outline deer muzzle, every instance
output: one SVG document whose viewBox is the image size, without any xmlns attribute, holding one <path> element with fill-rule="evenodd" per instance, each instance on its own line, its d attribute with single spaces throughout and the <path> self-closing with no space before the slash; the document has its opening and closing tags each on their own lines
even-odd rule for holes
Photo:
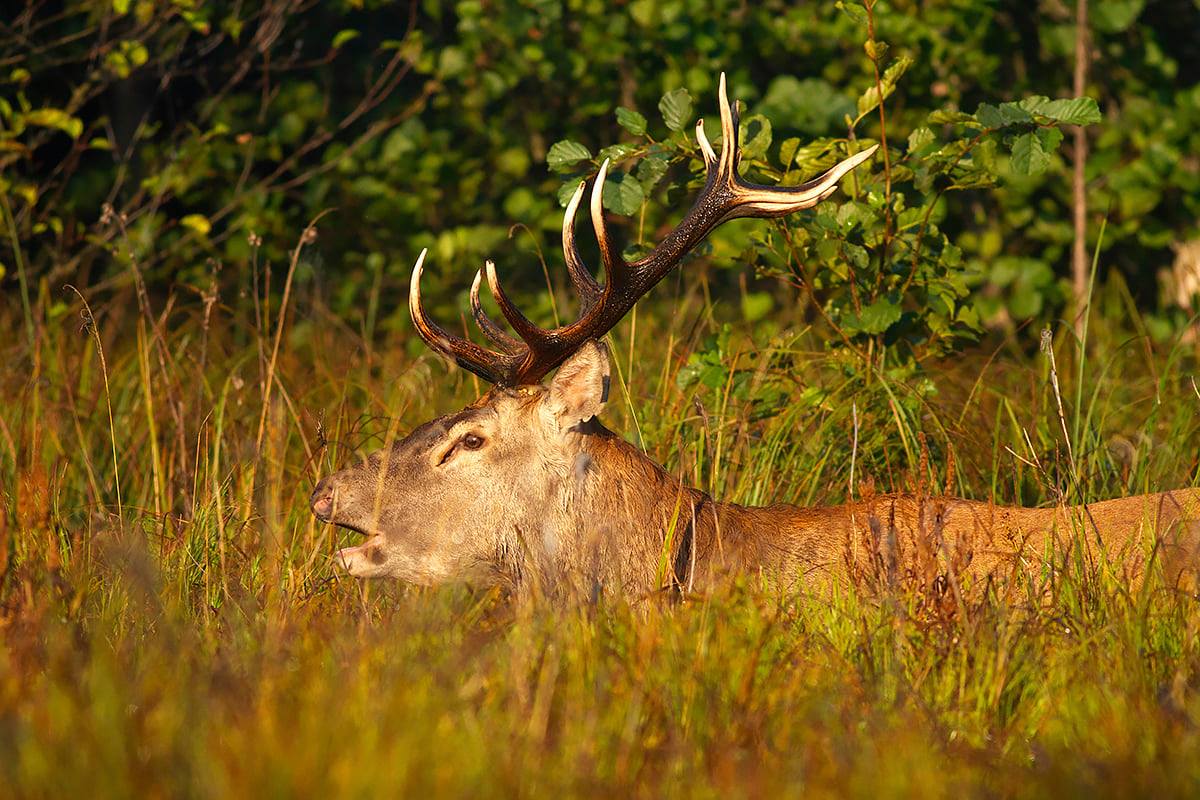
<svg viewBox="0 0 1200 800">
<path fill-rule="evenodd" d="M 317 518 L 325 522 L 330 522 L 333 514 L 335 499 L 335 489 L 329 478 L 325 478 L 318 483 L 313 492 L 310 499 L 310 509 Z"/>
</svg>

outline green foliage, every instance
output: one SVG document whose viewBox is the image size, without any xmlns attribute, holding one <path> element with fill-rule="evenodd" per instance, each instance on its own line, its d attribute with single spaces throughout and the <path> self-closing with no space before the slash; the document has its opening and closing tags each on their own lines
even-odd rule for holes
<svg viewBox="0 0 1200 800">
<path fill-rule="evenodd" d="M 1097 58 L 1090 97 L 1053 101 L 1070 83 L 1070 18 L 1048 4 L 1035 15 L 993 4 L 872 5 L 870 16 L 857 4 L 645 2 L 622 11 L 600 6 L 431 4 L 417 6 L 408 29 L 406 7 L 393 4 L 323 4 L 288 14 L 258 3 L 223 11 L 187 4 L 115 4 L 103 26 L 88 4 L 66 4 L 59 18 L 31 18 L 34 34 L 10 36 L 0 108 L 0 161 L 29 278 L 79 282 L 124 271 L 127 260 L 104 204 L 128 218 L 130 241 L 150 285 L 208 282 L 208 259 L 236 265 L 249 256 L 248 236 L 261 236 L 271 261 L 288 257 L 282 242 L 325 209 L 335 209 L 320 237 L 320 262 L 300 277 L 341 288 L 327 300 L 348 314 L 383 262 L 382 287 L 399 292 L 418 248 L 435 246 L 430 295 L 454 304 L 471 265 L 486 257 L 529 265 L 535 240 L 553 241 L 561 201 L 607 156 L 614 164 L 607 209 L 637 219 L 636 249 L 675 214 L 695 165 L 684 160 L 691 121 L 713 110 L 716 72 L 727 71 L 734 94 L 745 100 L 743 140 L 754 176 L 767 182 L 805 179 L 833 161 L 851 130 L 859 141 L 880 140 L 882 101 L 894 164 L 890 197 L 864 185 L 836 227 L 807 228 L 796 257 L 836 252 L 842 277 L 868 248 L 869 270 L 887 277 L 913 242 L 924 241 L 912 282 L 935 285 L 924 263 L 953 241 L 967 298 L 942 281 L 936 301 L 938 349 L 978 323 L 997 324 L 994 296 L 1013 296 L 1010 319 L 1034 305 L 1045 315 L 1061 309 L 1061 290 L 1037 300 L 991 283 L 996 258 L 1022 259 L 1062 276 L 1070 234 L 1065 159 L 1059 155 L 1057 126 L 1098 123 L 1100 107 L 1112 122 L 1096 129 L 1088 169 L 1092 218 L 1109 215 L 1103 262 L 1126 274 L 1143 306 L 1153 301 L 1152 271 L 1171 261 L 1171 245 L 1197 235 L 1200 178 L 1186 158 L 1198 149 L 1200 102 L 1195 57 L 1187 46 L 1187 21 L 1145 11 L 1140 2 L 1100 2 L 1092 11 Z M 863 297 L 845 314 L 825 264 L 819 301 L 829 303 L 830 320 L 858 320 Z M 959 201 L 937 205 L 922 233 L 908 225 L 939 190 L 967 192 Z M 768 271 L 794 270 L 776 238 L 755 246 Z M 504 246 L 504 234 L 514 222 L 525 224 L 534 236 Z M 733 252 L 717 238 L 713 252 L 719 267 L 734 266 Z M 909 287 L 894 299 L 909 310 L 926 301 Z M 887 329 L 918 339 L 903 313 Z M 967 153 L 965 142 L 977 124 L 990 132 Z M 979 320 L 956 317 L 964 307 L 993 309 Z M 713 286 L 728 291 L 737 273 L 720 271 Z M 872 285 L 865 307 L 897 289 Z M 896 315 L 885 300 L 870 330 Z M 526 306 L 547 311 L 545 298 L 535 294 Z M 886 245 L 870 238 L 892 224 Z"/>
<path fill-rule="evenodd" d="M 1009 172 L 1023 177 L 1045 172 L 1062 138 L 1061 124 L 1085 124 L 1100 120 L 1096 104 L 1089 97 L 1054 101 L 1038 96 L 997 106 L 982 104 L 975 114 L 935 110 L 929 124 L 940 124 L 948 133 L 941 138 L 928 127 L 913 128 L 905 151 L 890 148 L 881 170 L 869 175 L 865 169 L 847 179 L 849 199 L 822 203 L 813 215 L 797 215 L 786 221 L 784 237 L 758 237 L 754 253 L 767 274 L 777 274 L 806 289 L 840 337 L 832 344 L 857 350 L 863 338 L 873 338 L 870 370 L 881 368 L 890 360 L 901 366 L 926 353 L 941 355 L 980 332 L 982 319 L 962 269 L 962 246 L 942 230 L 934 216 L 947 191 L 996 187 Z M 639 142 L 605 148 L 600 157 L 622 160 L 639 159 L 636 173 L 649 191 L 675 163 L 683 167 L 666 186 L 668 195 L 703 182 L 703 169 L 694 140 L 681 134 L 692 103 L 685 90 L 671 90 L 658 101 L 668 133 L 658 140 L 644 129 Z M 740 120 L 743 171 L 751 181 L 790 185 L 812 177 L 842 157 L 851 140 L 826 138 L 805 145 L 798 139 L 788 139 L 771 156 L 772 122 L 759 113 Z M 646 200 L 644 188 L 628 173 L 616 172 L 607 180 L 604 206 L 617 214 L 633 215 Z M 883 70 L 879 83 L 861 96 L 851 130 L 893 93 L 912 60 L 902 56 Z M 574 174 L 559 190 L 562 201 L 577 187 L 577 166 L 591 156 L 584 146 L 566 139 L 551 146 L 548 161 L 551 169 Z M 1008 280 L 1003 283 L 1021 293 L 1014 300 L 1022 310 L 1041 311 L 1024 291 L 1031 281 Z M 1007 163 L 995 157 L 1001 148 L 1012 154 Z M 617 117 L 629 119 L 627 109 L 617 109 Z M 856 138 L 856 148 L 871 142 Z"/>
<path fill-rule="evenodd" d="M 679 88 L 666 93 L 659 102 L 658 107 L 668 129 L 672 131 L 680 131 L 689 125 L 692 119 L 692 110 L 693 106 L 692 99 L 686 88 Z"/>
<path fill-rule="evenodd" d="M 930 356 L 941 356 L 981 334 L 983 320 L 999 312 L 995 299 L 971 294 L 971 277 L 963 268 L 963 245 L 941 226 L 948 191 L 999 191 L 1009 177 L 1045 173 L 1063 137 L 1059 125 L 1098 122 L 1097 104 L 1088 97 L 1054 101 L 1038 96 L 996 106 L 981 104 L 974 115 L 951 109 L 931 112 L 927 125 L 912 129 L 902 150 L 892 134 L 881 167 L 872 172 L 863 167 L 845 180 L 846 198 L 825 200 L 813 214 L 791 216 L 774 231 L 755 233 L 749 253 L 764 275 L 775 276 L 805 292 L 833 333 L 827 347 L 853 357 L 844 363 L 848 377 L 856 377 L 864 390 L 858 401 L 865 406 L 895 407 L 898 402 L 889 384 L 899 379 L 919 384 L 919 362 Z M 748 179 L 765 184 L 793 185 L 815 176 L 853 149 L 871 143 L 870 138 L 824 138 L 806 144 L 793 137 L 772 150 L 772 122 L 759 113 L 741 119 L 742 169 Z M 704 168 L 691 138 L 669 133 L 658 142 L 647 132 L 638 146 L 623 147 L 620 155 L 656 165 L 647 169 L 675 176 L 667 185 L 668 194 L 679 194 L 702 182 Z M 1010 312 L 1022 316 L 1040 314 L 1053 276 L 1043 263 L 1031 258 L 1001 257 L 985 279 L 1005 292 Z M 724 390 L 726 345 L 719 339 L 709 341 L 679 376 L 685 386 L 695 383 L 716 394 Z M 878 84 L 862 94 L 849 133 L 896 91 L 912 60 L 903 56 L 883 67 Z M 634 214 L 643 200 L 642 193 L 617 194 L 628 180 L 606 186 L 605 206 L 621 214 Z M 767 305 L 760 294 L 744 294 L 741 306 L 746 320 L 759 321 Z M 679 103 L 678 91 L 665 93 L 660 103 L 669 132 L 684 129 L 677 117 L 667 112 Z M 902 400 L 907 415 L 917 415 L 927 393 L 913 392 Z M 735 397 L 752 385 L 761 395 L 765 386 L 745 375 L 732 384 Z M 573 145 L 559 141 L 551 151 Z M 881 141 L 888 130 L 881 120 Z M 683 169 L 669 171 L 672 162 Z"/>
<path fill-rule="evenodd" d="M 227 9 L 187 3 L 115 3 L 101 16 L 90 3 L 65 3 L 57 17 L 33 11 L 28 29 L 5 32 L 0 115 L 0 164 L 29 278 L 80 284 L 121 273 L 127 263 L 105 202 L 129 220 L 131 239 L 149 285 L 207 284 L 209 259 L 236 265 L 250 254 L 249 235 L 262 237 L 264 258 L 285 260 L 290 239 L 318 213 L 331 208 L 313 267 L 301 279 L 341 287 L 327 298 L 339 312 L 354 314 L 382 259 L 382 287 L 399 294 L 417 250 L 435 246 L 430 294 L 451 314 L 469 273 L 484 256 L 525 266 L 513 291 L 541 289 L 534 251 L 553 252 L 562 180 L 593 173 L 599 163 L 582 154 L 652 136 L 665 150 L 610 153 L 616 173 L 633 173 L 641 190 L 615 176 L 610 203 L 615 214 L 636 216 L 637 231 L 616 227 L 642 248 L 682 204 L 679 150 L 695 117 L 714 111 L 715 77 L 723 69 L 745 105 L 745 140 L 756 175 L 769 181 L 805 178 L 832 161 L 852 125 L 859 141 L 881 140 L 881 101 L 896 165 L 892 197 L 867 215 L 898 225 L 901 212 L 927 208 L 905 188 L 909 170 L 920 193 L 941 189 L 945 168 L 917 162 L 947 155 L 971 119 L 1003 136 L 987 135 L 956 167 L 956 202 L 939 205 L 929 222 L 958 247 L 971 305 L 1000 288 L 988 282 L 997 257 L 1031 259 L 1061 277 L 1071 236 L 1066 162 L 1051 127 L 1110 121 L 1093 129 L 1088 167 L 1089 248 L 1095 247 L 1100 216 L 1109 218 L 1101 263 L 1125 276 L 1142 308 L 1156 303 L 1155 271 L 1171 263 L 1171 247 L 1200 233 L 1200 176 L 1188 156 L 1200 150 L 1200 64 L 1191 44 L 1199 10 L 1180 0 L 1168 12 L 1116 0 L 1092 3 L 1095 64 L 1088 98 L 1045 100 L 1070 94 L 1073 40 L 1068 6 L 946 2 L 875 4 L 870 17 L 857 3 L 638 2 L 615 10 L 598 3 L 556 4 L 540 0 L 528 4 L 332 2 L 282 14 L 272 4 L 250 3 Z M 713 254 L 718 267 L 733 266 L 731 247 L 716 239 Z M 505 232 L 519 222 L 533 235 L 504 245 Z M 728 293 L 736 276 L 718 271 L 712 287 Z M 1064 294 L 1055 291 L 1039 314 L 1058 314 Z M 208 231 L 182 221 L 192 214 L 208 219 Z M 939 237 L 927 227 L 926 246 L 937 252 Z M 567 151 L 549 146 L 564 139 L 579 144 Z M 526 305 L 549 310 L 537 294 Z"/>
<path fill-rule="evenodd" d="M 618 107 L 615 113 L 618 123 L 627 131 L 636 136 L 640 136 L 645 134 L 647 129 L 647 121 L 645 117 L 638 112 L 622 107 Z"/>
<path fill-rule="evenodd" d="M 578 162 L 593 158 L 590 152 L 584 145 L 569 140 L 565 140 L 556 143 L 551 147 L 547 155 L 547 162 L 551 169 L 556 170 L 575 166 Z"/>
<path fill-rule="evenodd" d="M 603 202 L 605 208 L 615 213 L 629 216 L 637 212 L 644 202 L 645 196 L 641 186 L 634 176 L 627 173 L 614 173 L 606 179 Z"/>
</svg>

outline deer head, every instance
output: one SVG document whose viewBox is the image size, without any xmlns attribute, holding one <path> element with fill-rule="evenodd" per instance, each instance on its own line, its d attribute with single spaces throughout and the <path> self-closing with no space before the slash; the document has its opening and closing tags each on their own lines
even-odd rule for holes
<svg viewBox="0 0 1200 800">
<path fill-rule="evenodd" d="M 486 580 L 505 567 L 519 566 L 508 562 L 547 545 L 545 531 L 555 526 L 554 510 L 562 506 L 560 495 L 570 491 L 588 467 L 582 439 L 593 432 L 591 421 L 602 409 L 609 391 L 609 365 L 604 345 L 589 340 L 558 371 L 549 386 L 497 387 L 469 407 L 422 425 L 387 449 L 373 453 L 360 465 L 340 472 L 318 483 L 311 503 L 316 516 L 367 535 L 365 543 L 339 551 L 340 561 L 351 574 L 362 577 L 396 576 L 422 585 L 452 579 Z"/>
<path fill-rule="evenodd" d="M 643 456 L 615 455 L 611 435 L 594 419 L 607 400 L 609 377 L 606 349 L 598 341 L 711 231 L 726 220 L 748 217 L 777 217 L 814 206 L 834 192 L 841 177 L 875 153 L 875 145 L 845 159 L 817 179 L 798 186 L 773 187 L 750 184 L 739 176 L 738 120 L 722 75 L 718 86 L 722 136 L 720 153 L 707 141 L 701 119 L 695 129 L 708 177 L 700 195 L 678 226 L 646 257 L 629 263 L 611 245 L 602 210 L 602 193 L 609 162 L 605 161 L 593 183 L 589 206 L 606 281 L 601 286 L 578 257 L 573 224 L 587 184 L 582 181 L 565 209 L 562 242 L 568 274 L 582 302 L 579 320 L 555 329 L 542 329 L 531 322 L 509 301 L 491 260 L 476 274 L 470 295 L 471 312 L 494 350 L 449 333 L 429 318 L 422 305 L 420 284 L 426 252 L 420 253 L 411 278 L 409 304 L 415 328 L 426 344 L 495 386 L 479 400 L 461 411 L 422 425 L 390 448 L 371 454 L 360 464 L 323 479 L 313 494 L 310 507 L 319 519 L 365 534 L 365 543 L 339 551 L 339 561 L 353 576 L 389 576 L 426 584 L 454 580 L 483 580 L 528 569 L 531 563 L 602 558 L 604 544 L 584 546 L 585 529 L 603 521 L 621 534 L 620 515 L 661 513 L 662 498 L 654 494 L 657 484 L 671 485 L 669 476 Z M 483 313 L 478 291 L 485 276 L 494 299 L 517 338 Z M 537 383 L 556 367 L 561 368 L 547 387 Z M 611 505 L 614 483 L 624 507 Z"/>
</svg>

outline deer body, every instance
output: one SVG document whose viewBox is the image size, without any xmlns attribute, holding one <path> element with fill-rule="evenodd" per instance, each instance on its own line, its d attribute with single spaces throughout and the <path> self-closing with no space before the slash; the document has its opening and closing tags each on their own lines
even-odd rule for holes
<svg viewBox="0 0 1200 800">
<path fill-rule="evenodd" d="M 678 226 L 650 253 L 636 262 L 623 261 L 609 239 L 601 207 L 607 160 L 594 181 L 590 209 L 606 280 L 600 285 L 578 257 L 573 226 L 586 184 L 580 183 L 564 214 L 562 241 L 567 270 L 581 301 L 578 321 L 548 331 L 531 323 L 505 295 L 492 262 L 477 273 L 470 294 L 472 313 L 492 350 L 441 329 L 423 310 L 420 287 L 425 251 L 415 264 L 408 303 L 416 332 L 431 348 L 497 386 L 474 405 L 421 426 L 394 445 L 318 483 L 310 504 L 318 518 L 364 534 L 364 543 L 338 551 L 338 560 L 353 576 L 398 578 L 425 585 L 455 580 L 509 584 L 520 590 L 594 592 L 598 589 L 636 596 L 670 587 L 703 590 L 731 575 L 751 573 L 782 590 L 824 591 L 866 573 L 892 581 L 948 582 L 959 577 L 976 586 L 1020 568 L 1041 568 L 1043 555 L 1071 548 L 1093 561 L 1104 551 L 1134 580 L 1143 573 L 1151 542 L 1172 572 L 1194 562 L 1200 489 L 1126 498 L 1074 509 L 1007 508 L 966 500 L 887 495 L 839 506 L 749 508 L 716 501 L 679 480 L 606 429 L 596 419 L 608 397 L 608 354 L 598 340 L 716 226 L 738 217 L 778 217 L 816 205 L 835 191 L 840 178 L 872 156 L 874 146 L 850 156 L 813 181 L 795 186 L 761 186 L 747 183 L 739 174 L 738 122 L 721 77 L 719 87 L 722 136 L 718 153 L 697 123 L 696 139 L 709 174 L 700 195 Z M 484 314 L 478 293 L 485 274 L 489 289 L 517 338 Z M 558 366 L 548 387 L 536 383 Z"/>
<path fill-rule="evenodd" d="M 889 494 L 832 507 L 747 507 L 717 501 L 683 482 L 597 422 L 607 392 L 608 360 L 603 346 L 589 342 L 563 367 L 550 386 L 494 391 L 463 411 L 422 426 L 391 448 L 320 482 L 312 504 L 317 516 L 367 534 L 367 543 L 340 551 L 339 560 L 351 574 L 363 577 L 393 576 L 420 584 L 462 580 L 548 594 L 586 596 L 602 591 L 638 598 L 665 588 L 705 591 L 732 577 L 749 574 L 779 591 L 824 594 L 864 573 L 892 580 L 965 580 L 975 587 L 1008 577 L 1016 570 L 1042 570 L 1048 553 L 1060 558 L 1077 547 L 1089 559 L 1110 558 L 1131 582 L 1140 578 L 1154 544 L 1170 576 L 1191 565 L 1200 535 L 1200 489 L 1112 500 L 1077 508 L 1039 509 L 1008 507 L 961 499 Z"/>
<path fill-rule="evenodd" d="M 1094 564 L 1103 558 L 1116 567 L 1128 583 L 1142 579 L 1150 553 L 1158 544 L 1158 556 L 1172 583 L 1195 563 L 1197 536 L 1194 521 L 1200 517 L 1200 491 L 1186 490 L 1110 500 L 1082 507 L 1034 508 L 1010 507 L 953 498 L 922 498 L 909 494 L 891 494 L 836 506 L 808 508 L 780 505 L 760 509 L 717 503 L 696 530 L 696 568 L 681 579 L 706 589 L 732 574 L 757 573 L 778 590 L 822 595 L 855 582 L 856 574 L 897 581 L 914 579 L 927 586 L 952 574 L 960 581 L 968 577 L 973 588 L 1006 581 L 1018 572 L 1040 571 L 1049 563 L 1057 565 L 1078 545 Z"/>
</svg>

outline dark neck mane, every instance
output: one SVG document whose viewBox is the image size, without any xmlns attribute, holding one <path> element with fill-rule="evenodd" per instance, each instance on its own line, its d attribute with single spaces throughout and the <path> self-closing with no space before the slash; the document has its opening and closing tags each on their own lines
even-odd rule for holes
<svg viewBox="0 0 1200 800">
<path fill-rule="evenodd" d="M 766 510 L 718 502 L 702 491 L 689 487 L 632 445 L 596 423 L 590 423 L 584 438 L 584 452 L 590 460 L 586 492 L 578 510 L 577 523 L 583 528 L 600 522 L 617 546 L 611 550 L 617 561 L 608 566 L 623 583 L 635 585 L 644 592 L 673 587 L 689 590 L 709 581 L 726 557 L 737 558 L 744 549 L 752 518 Z"/>
</svg>

